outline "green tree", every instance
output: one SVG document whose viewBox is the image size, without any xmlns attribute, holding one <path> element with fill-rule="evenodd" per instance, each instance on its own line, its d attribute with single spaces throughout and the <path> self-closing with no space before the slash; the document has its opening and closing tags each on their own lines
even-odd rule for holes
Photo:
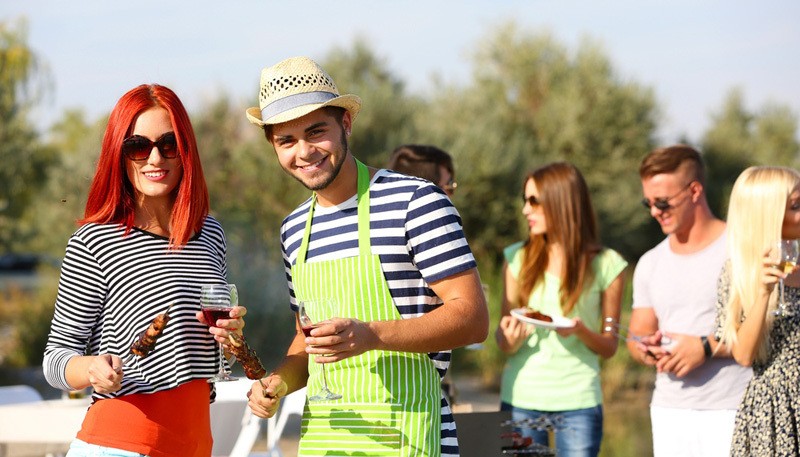
<svg viewBox="0 0 800 457">
<path fill-rule="evenodd" d="M 798 166 L 800 147 L 797 138 L 798 117 L 787 107 L 772 103 L 768 103 L 755 113 L 745 108 L 743 90 L 734 87 L 727 95 L 718 113 L 712 114 L 712 126 L 704 133 L 701 143 L 708 169 L 707 190 L 710 204 L 715 213 L 724 217 L 726 213 L 728 197 L 736 178 L 745 168 L 755 165 L 767 165 Z"/>
<path fill-rule="evenodd" d="M 406 94 L 404 83 L 390 71 L 384 59 L 376 55 L 363 38 L 357 38 L 350 49 L 334 48 L 320 64 L 336 81 L 340 93 L 353 93 L 362 98 L 362 110 L 354 122 L 353 133 L 350 138 L 350 146 L 356 157 L 368 164 L 378 167 L 384 166 L 393 148 L 413 137 L 413 117 L 415 108 L 422 102 Z"/>
<path fill-rule="evenodd" d="M 587 38 L 573 54 L 548 34 L 524 31 L 512 22 L 502 24 L 480 41 L 473 57 L 473 80 L 464 87 L 443 88 L 415 119 L 421 138 L 439 145 L 454 154 L 460 187 L 455 198 L 473 247 L 482 259 L 494 258 L 497 263 L 503 247 L 522 237 L 520 211 L 522 177 L 526 171 L 551 161 L 566 160 L 580 168 L 588 181 L 599 217 L 604 241 L 629 257 L 637 256 L 653 244 L 653 240 L 640 234 L 650 217 L 638 205 L 640 190 L 636 170 L 641 157 L 652 148 L 657 116 L 652 90 L 617 76 L 609 59 L 597 45 Z"/>
<path fill-rule="evenodd" d="M 19 223 L 25 211 L 36 211 L 29 205 L 35 193 L 46 178 L 49 167 L 53 161 L 53 151 L 41 144 L 38 133 L 28 117 L 40 93 L 45 89 L 46 75 L 34 54 L 27 44 L 27 28 L 24 19 L 14 23 L 0 22 L 0 160 L 4 164 L 0 169 L 0 251 L 18 251 L 22 245 L 32 237 L 29 225 Z"/>
<path fill-rule="evenodd" d="M 43 253 L 55 258 L 60 258 L 63 254 L 68 238 L 77 228 L 77 221 L 82 218 L 88 192 L 100 151 L 102 137 L 107 121 L 106 115 L 90 124 L 86 119 L 82 110 L 68 110 L 50 129 L 48 147 L 58 153 L 58 159 L 51 162 L 47 179 L 32 199 L 32 207 L 39 210 L 26 213 L 24 223 L 30 226 L 35 235 L 26 245 L 30 251 Z"/>
</svg>

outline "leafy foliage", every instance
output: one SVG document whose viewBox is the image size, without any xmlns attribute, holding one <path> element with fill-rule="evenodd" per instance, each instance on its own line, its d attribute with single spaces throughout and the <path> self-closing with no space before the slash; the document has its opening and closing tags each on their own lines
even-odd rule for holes
<svg viewBox="0 0 800 457">
<path fill-rule="evenodd" d="M 394 76 L 387 67 L 385 61 L 377 56 L 368 46 L 365 39 L 357 39 L 350 50 L 335 48 L 321 64 L 337 83 L 340 93 L 348 93 L 357 94 L 362 100 L 362 109 L 355 121 L 349 144 L 351 151 L 364 163 L 379 167 L 385 163 L 391 151 L 407 138 L 413 138 L 413 127 L 414 107 L 419 103 L 405 93 L 405 84 Z"/>
<path fill-rule="evenodd" d="M 25 224 L 29 225 L 34 236 L 23 246 L 26 251 L 43 253 L 54 258 L 62 258 L 68 237 L 77 229 L 77 222 L 83 215 L 90 183 L 94 174 L 102 137 L 107 118 L 99 119 L 92 124 L 87 123 L 83 112 L 79 110 L 71 110 L 64 113 L 64 117 L 51 128 L 48 147 L 59 152 L 58 160 L 50 165 L 48 177 L 32 200 L 31 207 L 37 210 L 28 211 L 24 218 Z"/>
<path fill-rule="evenodd" d="M 0 250 L 13 251 L 16 246 L 32 238 L 31 226 L 19 223 L 26 212 L 33 210 L 29 204 L 47 177 L 48 170 L 57 160 L 53 150 L 40 143 L 37 132 L 28 118 L 30 109 L 36 101 L 40 91 L 44 90 L 46 73 L 40 68 L 36 57 L 26 45 L 27 33 L 25 22 L 21 20 L 15 25 L 0 21 L 0 161 L 3 165 L 0 169 Z"/>
<path fill-rule="evenodd" d="M 707 190 L 710 205 L 717 214 L 725 215 L 727 208 L 727 199 L 736 178 L 747 167 L 757 165 L 778 165 L 796 167 L 800 158 L 800 144 L 797 137 L 798 116 L 785 107 L 769 103 L 758 112 L 752 112 L 745 109 L 742 90 L 734 88 L 728 94 L 719 112 L 713 115 L 713 123 L 702 139 L 702 148 L 708 169 Z"/>
<path fill-rule="evenodd" d="M 640 231 L 650 218 L 637 204 L 640 184 L 634 171 L 643 155 L 651 149 L 657 114 L 652 90 L 620 79 L 614 74 L 611 63 L 598 46 L 586 39 L 573 55 L 549 35 L 526 32 L 510 23 L 498 27 L 475 51 L 473 81 L 465 87 L 441 89 L 428 105 L 430 109 L 417 115 L 419 137 L 443 147 L 454 155 L 460 187 L 455 202 L 461 212 L 473 248 L 480 258 L 498 263 L 502 248 L 522 237 L 519 197 L 525 172 L 552 161 L 570 161 L 582 170 L 591 189 L 606 243 L 630 258 L 638 255 L 654 243 L 647 237 L 629 237 L 628 233 Z"/>
<path fill-rule="evenodd" d="M 35 291 L 13 285 L 0 293 L 0 333 L 10 333 L 0 346 L 0 366 L 24 367 L 41 365 L 50 323 L 53 315 L 53 297 L 55 296 L 57 283 L 57 272 L 53 267 L 43 266 L 38 273 L 40 279 L 39 286 Z"/>
</svg>

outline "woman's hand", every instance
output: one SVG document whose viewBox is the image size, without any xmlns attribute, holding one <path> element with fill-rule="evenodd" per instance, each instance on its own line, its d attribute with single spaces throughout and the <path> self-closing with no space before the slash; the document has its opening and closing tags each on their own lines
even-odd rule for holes
<svg viewBox="0 0 800 457">
<path fill-rule="evenodd" d="M 509 315 L 502 316 L 495 334 L 495 337 L 499 347 L 505 352 L 509 354 L 516 353 L 522 346 L 527 339 L 533 332 L 532 327 Z"/>
<path fill-rule="evenodd" d="M 207 322 L 201 310 L 196 313 L 196 318 L 202 323 L 209 326 L 209 331 L 214 337 L 217 342 L 221 343 L 227 347 L 229 340 L 228 338 L 229 332 L 234 332 L 241 336 L 245 325 L 244 318 L 247 312 L 246 308 L 242 306 L 234 306 L 230 313 L 230 319 L 219 319 L 214 323 Z"/>
<path fill-rule="evenodd" d="M 87 373 L 88 379 L 95 392 L 102 394 L 106 394 L 118 391 L 121 387 L 121 382 L 123 378 L 122 365 L 122 359 L 116 355 L 104 354 L 92 357 L 87 369 Z"/>
<path fill-rule="evenodd" d="M 736 341 L 730 345 L 731 354 L 736 362 L 743 366 L 751 366 L 756 359 L 763 336 L 768 330 L 769 313 L 771 312 L 770 299 L 777 283 L 782 279 L 786 278 L 787 274 L 777 267 L 778 262 L 777 253 L 772 247 L 764 251 L 759 276 L 761 284 L 757 291 L 757 295 L 748 313 L 744 318 L 736 331 Z"/>
<path fill-rule="evenodd" d="M 574 325 L 569 327 L 557 327 L 555 330 L 558 335 L 562 337 L 567 337 L 576 333 L 588 331 L 581 319 L 576 317 L 571 319 Z"/>
<path fill-rule="evenodd" d="M 778 283 L 780 279 L 786 279 L 787 274 L 777 267 L 778 262 L 776 258 L 780 253 L 774 253 L 774 249 L 770 248 L 765 251 L 762 263 L 761 280 L 763 288 L 762 289 L 762 293 L 766 295 L 770 295 Z M 798 266 L 795 266 L 793 272 L 797 270 Z"/>
</svg>

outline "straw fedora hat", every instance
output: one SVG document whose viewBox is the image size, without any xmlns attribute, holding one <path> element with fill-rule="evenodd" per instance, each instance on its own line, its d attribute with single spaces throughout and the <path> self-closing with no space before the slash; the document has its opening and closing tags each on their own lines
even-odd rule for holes
<svg viewBox="0 0 800 457">
<path fill-rule="evenodd" d="M 340 95 L 332 78 L 314 61 L 306 57 L 293 57 L 263 69 L 261 73 L 259 97 L 259 108 L 251 107 L 246 110 L 247 119 L 252 123 L 261 126 L 277 124 L 296 119 L 322 107 L 333 106 L 344 108 L 355 118 L 361 107 L 361 100 L 358 96 L 349 94 Z"/>
</svg>

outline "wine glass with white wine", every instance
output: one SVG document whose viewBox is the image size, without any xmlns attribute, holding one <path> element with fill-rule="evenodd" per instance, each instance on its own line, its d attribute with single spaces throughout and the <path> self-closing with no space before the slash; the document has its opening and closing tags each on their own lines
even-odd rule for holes
<svg viewBox="0 0 800 457">
<path fill-rule="evenodd" d="M 797 264 L 800 253 L 800 246 L 797 240 L 781 240 L 776 243 L 774 249 L 777 254 L 777 268 L 788 274 L 793 272 Z M 784 283 L 783 278 L 779 278 L 779 302 L 777 308 L 773 313 L 777 316 L 785 316 L 793 314 L 793 311 L 789 309 L 785 300 Z"/>
</svg>

